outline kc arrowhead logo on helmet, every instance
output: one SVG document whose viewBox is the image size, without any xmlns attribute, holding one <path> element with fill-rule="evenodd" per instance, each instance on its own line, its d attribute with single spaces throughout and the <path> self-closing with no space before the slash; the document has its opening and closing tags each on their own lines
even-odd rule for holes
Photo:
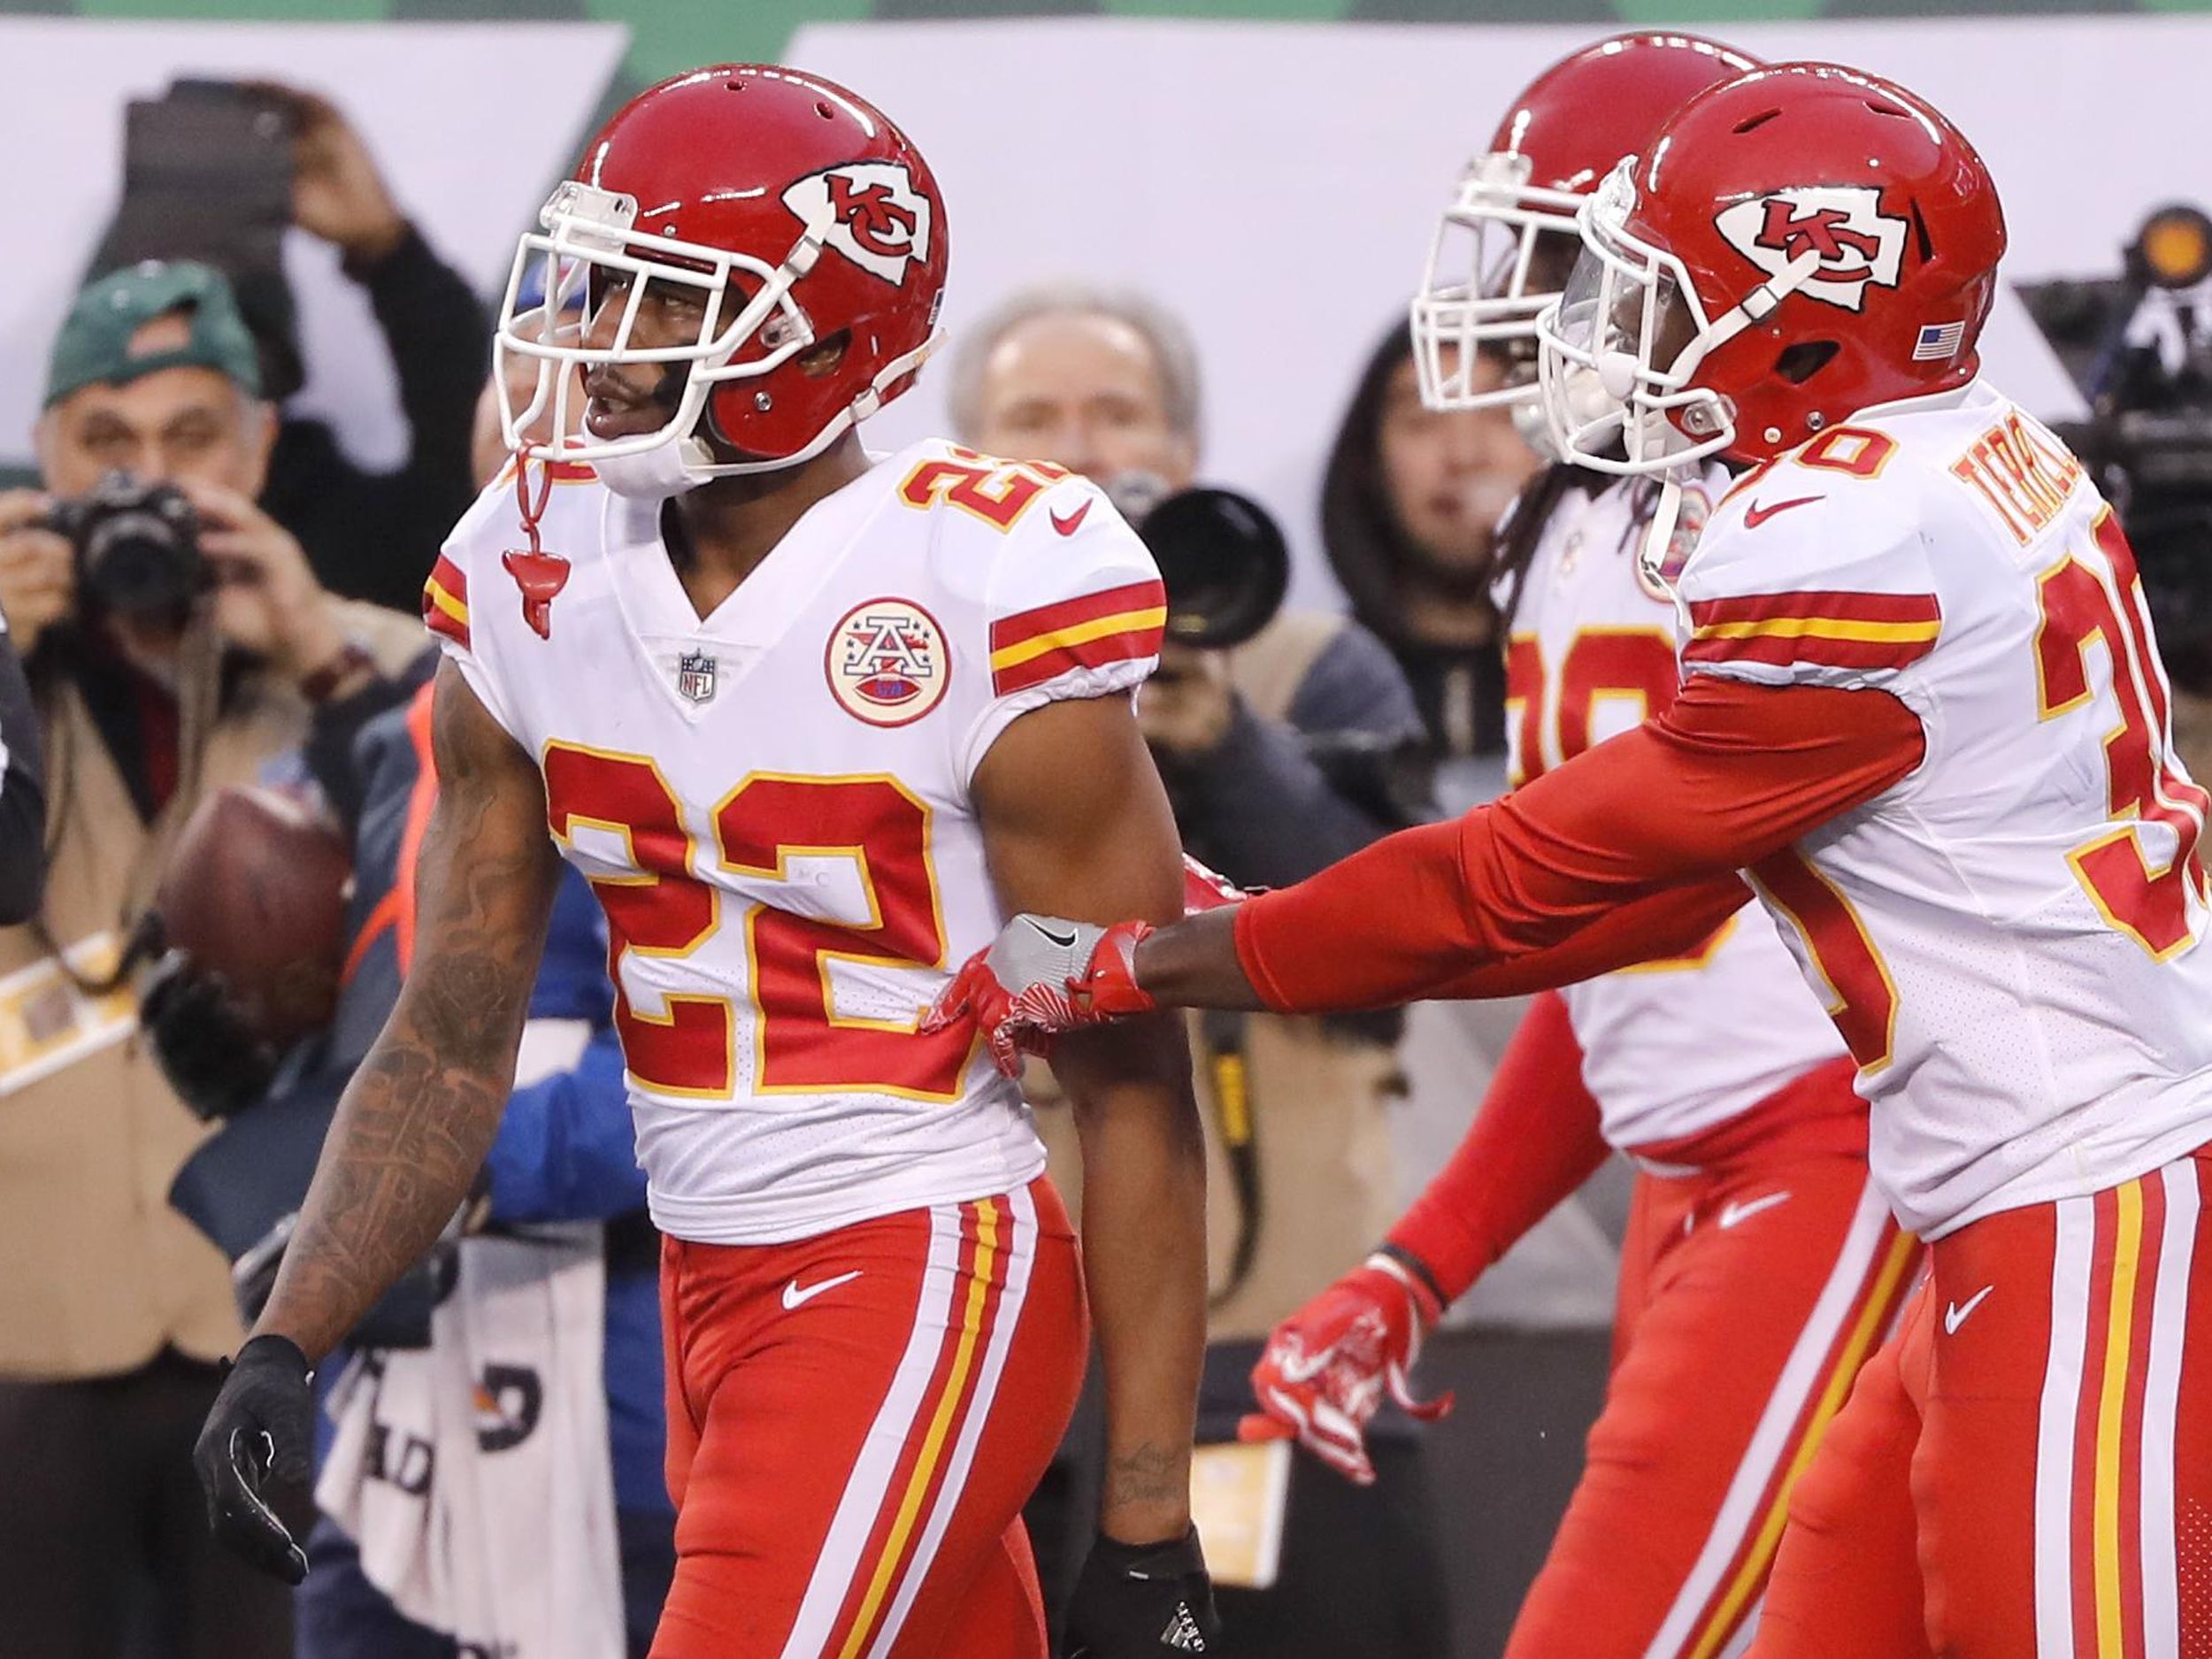
<svg viewBox="0 0 2212 1659">
<path fill-rule="evenodd" d="M 928 259 L 932 229 L 930 200 L 917 189 L 906 167 L 895 163 L 863 162 L 835 167 L 799 180 L 783 193 L 782 202 L 809 227 L 819 230 L 825 242 L 868 272 L 895 286 L 902 284 L 910 264 Z"/>
<path fill-rule="evenodd" d="M 1873 187 L 1797 187 L 1733 204 L 1716 216 L 1715 225 L 1729 242 L 1769 276 L 1779 276 L 1809 252 L 1819 259 L 1816 273 L 1797 289 L 1806 296 L 1855 311 L 1863 310 L 1865 289 L 1870 284 L 1893 288 L 1899 285 L 1908 222 L 1879 211 L 1880 191 Z"/>
</svg>

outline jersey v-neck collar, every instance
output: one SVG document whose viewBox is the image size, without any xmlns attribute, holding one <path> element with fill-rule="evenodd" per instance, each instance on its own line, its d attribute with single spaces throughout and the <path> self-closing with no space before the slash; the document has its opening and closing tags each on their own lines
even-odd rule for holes
<svg viewBox="0 0 2212 1659">
<path fill-rule="evenodd" d="M 872 464 L 866 472 L 809 507 L 756 567 L 703 618 L 697 613 L 677 571 L 661 529 L 663 501 L 628 500 L 609 493 L 603 506 L 604 535 L 618 595 L 634 632 L 664 639 L 696 638 L 764 648 L 773 643 L 796 612 L 841 562 L 868 503 L 865 487 L 875 469 Z"/>
<path fill-rule="evenodd" d="M 602 507 L 603 536 L 615 595 L 633 642 L 657 668 L 651 678 L 693 718 L 703 711 L 703 703 L 688 700 L 676 688 L 678 659 L 710 650 L 726 686 L 733 683 L 780 640 L 846 558 L 870 515 L 874 497 L 869 488 L 879 457 L 871 457 L 870 470 L 808 508 L 763 559 L 712 611 L 702 618 L 682 585 L 661 531 L 661 501 L 628 500 L 609 492 Z"/>
</svg>

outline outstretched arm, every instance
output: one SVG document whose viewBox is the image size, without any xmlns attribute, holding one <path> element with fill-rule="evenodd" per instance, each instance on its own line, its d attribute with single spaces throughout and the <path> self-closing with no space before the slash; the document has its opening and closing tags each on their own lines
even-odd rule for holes
<svg viewBox="0 0 2212 1659">
<path fill-rule="evenodd" d="M 1433 996 L 1499 995 L 1536 991 L 1689 948 L 1748 897 L 1735 872 L 1889 788 L 1920 764 L 1924 741 L 1917 718 L 1886 692 L 1757 687 L 1695 676 L 1668 715 L 1588 751 L 1500 801 L 1450 824 L 1405 831 L 1293 887 L 1259 897 L 1226 916 L 1201 918 L 1143 941 L 1134 953 L 1136 983 L 1161 1005 L 1210 1005 L 1222 995 L 1285 1012 L 1336 1011 Z"/>
<path fill-rule="evenodd" d="M 1454 821 L 1396 834 L 1293 887 L 1157 931 L 1136 923 L 1079 930 L 1067 949 L 1047 951 L 1025 918 L 963 972 L 932 1018 L 974 1018 L 1005 1064 L 1017 1048 L 1101 1021 L 1166 1007 L 1263 1009 L 1289 1013 L 1346 1012 L 1423 999 L 1529 994 L 1691 948 L 1748 897 L 1736 872 L 1883 793 L 1918 767 L 1925 749 L 1918 717 L 1886 691 L 1760 687 L 1695 676 L 1666 715 L 1586 751 L 1517 792 Z"/>
</svg>

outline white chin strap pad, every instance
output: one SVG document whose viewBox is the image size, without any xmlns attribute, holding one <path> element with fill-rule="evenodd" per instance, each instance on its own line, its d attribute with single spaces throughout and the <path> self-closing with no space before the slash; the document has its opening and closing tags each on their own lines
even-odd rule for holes
<svg viewBox="0 0 2212 1659">
<path fill-rule="evenodd" d="M 697 439 L 662 442 L 638 452 L 601 458 L 592 463 L 597 476 L 613 494 L 626 499 L 652 501 L 668 499 L 701 486 L 708 478 L 693 470 L 691 452 L 700 449 Z"/>
</svg>

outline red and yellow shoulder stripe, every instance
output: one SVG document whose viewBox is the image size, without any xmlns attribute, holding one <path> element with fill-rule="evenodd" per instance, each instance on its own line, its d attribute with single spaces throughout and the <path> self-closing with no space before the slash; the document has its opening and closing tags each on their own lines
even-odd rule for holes
<svg viewBox="0 0 2212 1659">
<path fill-rule="evenodd" d="M 1693 634 L 1681 653 L 1686 663 L 1754 663 L 1784 666 L 1800 664 L 1850 670 L 1903 669 L 1931 652 L 1940 631 L 1941 615 L 1937 595 L 1817 591 L 1798 591 L 1730 597 L 1690 603 Z"/>
<path fill-rule="evenodd" d="M 1025 611 L 993 623 L 990 633 L 990 660 L 994 694 L 1001 696 L 1043 683 L 1071 671 L 1154 657 L 1159 652 L 1166 616 L 1164 589 L 1159 580 L 1137 582 Z"/>
<path fill-rule="evenodd" d="M 441 553 L 425 586 L 422 602 L 422 616 L 430 631 L 453 641 L 466 650 L 471 645 L 466 577 L 460 568 Z"/>
</svg>

